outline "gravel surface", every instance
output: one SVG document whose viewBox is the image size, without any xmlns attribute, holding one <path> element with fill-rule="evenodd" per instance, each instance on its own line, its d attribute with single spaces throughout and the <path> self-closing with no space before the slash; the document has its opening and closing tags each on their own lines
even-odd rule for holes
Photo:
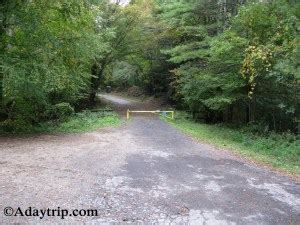
<svg viewBox="0 0 300 225">
<path fill-rule="evenodd" d="M 210 146 L 195 141 L 154 116 L 135 115 L 132 119 L 119 127 L 109 128 L 82 134 L 54 135 L 46 135 L 27 138 L 0 138 L 0 223 L 26 223 L 59 222 L 99 224 L 115 223 L 138 224 L 145 222 L 153 224 L 300 224 L 300 184 L 286 177 L 245 162 L 225 151 L 219 151 Z M 35 217 L 4 217 L 3 210 L 7 206 L 25 209 L 30 206 L 40 209 L 52 208 L 73 209 L 99 209 L 98 217 L 66 217 L 63 221 L 58 217 L 46 217 L 42 219 Z M 127 100 L 108 95 L 102 97 L 109 101 L 121 112 L 131 106 Z M 142 108 L 144 103 L 135 104 L 133 108 Z"/>
</svg>

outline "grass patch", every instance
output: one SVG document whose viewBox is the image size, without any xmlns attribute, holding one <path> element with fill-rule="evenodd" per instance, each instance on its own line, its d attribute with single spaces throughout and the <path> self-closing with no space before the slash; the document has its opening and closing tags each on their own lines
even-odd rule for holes
<svg viewBox="0 0 300 225">
<path fill-rule="evenodd" d="M 114 126 L 120 124 L 121 120 L 117 114 L 113 112 L 93 112 L 87 111 L 85 112 L 77 113 L 67 119 L 63 121 L 58 121 L 58 120 L 41 123 L 34 125 L 29 125 L 17 126 L 13 127 L 8 131 L 0 126 L 0 133 L 7 135 L 16 135 L 14 134 L 21 135 L 27 134 L 46 133 L 79 133 L 97 129 L 108 126 Z"/>
<path fill-rule="evenodd" d="M 167 120 L 177 128 L 199 140 L 206 142 L 220 148 L 226 148 L 250 158 L 258 162 L 263 163 L 295 175 L 300 175 L 300 138 L 295 135 L 288 133 L 282 135 L 270 132 L 268 133 L 261 133 L 254 131 L 251 127 L 231 128 L 225 125 L 220 124 L 218 125 L 211 125 L 199 123 L 185 119 L 181 118 L 172 121 Z"/>
</svg>

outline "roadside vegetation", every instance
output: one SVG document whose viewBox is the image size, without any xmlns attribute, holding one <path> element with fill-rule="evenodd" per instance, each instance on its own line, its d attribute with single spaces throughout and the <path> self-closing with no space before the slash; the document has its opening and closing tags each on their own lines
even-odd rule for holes
<svg viewBox="0 0 300 225">
<path fill-rule="evenodd" d="M 121 121 L 120 117 L 116 113 L 112 112 L 97 112 L 85 111 L 69 116 L 64 119 L 48 121 L 32 125 L 28 124 L 25 124 L 20 121 L 7 121 L 0 126 L 0 134 L 5 135 L 16 135 L 39 134 L 47 134 L 70 133 L 78 133 L 95 130 L 103 127 L 120 125 Z M 18 122 L 21 124 L 12 124 Z"/>
<path fill-rule="evenodd" d="M 199 134 L 204 133 L 204 129 L 213 129 L 216 124 L 225 124 L 232 128 L 218 128 L 219 132 L 214 139 L 217 143 L 219 138 L 226 139 L 221 131 L 232 133 L 232 137 L 227 137 L 228 142 L 239 143 L 240 148 L 250 149 L 271 160 L 275 166 L 293 168 L 295 163 L 299 162 L 299 140 L 293 141 L 300 132 L 300 3 L 296 0 L 209 0 L 192 1 L 188 0 L 132 0 L 126 7 L 108 0 L 1 0 L 0 5 L 0 125 L 0 132 L 5 132 L 39 128 L 41 130 L 77 131 L 95 127 L 93 123 L 112 123 L 111 115 L 103 115 L 103 120 L 97 120 L 98 114 L 80 114 L 81 110 L 95 107 L 97 92 L 107 86 L 120 90 L 133 90 L 138 94 L 166 97 L 175 108 L 192 112 L 198 120 L 210 125 L 193 125 L 187 121 L 183 124 L 200 128 Z M 245 130 L 251 130 L 255 126 L 259 131 L 254 134 Z"/>
<path fill-rule="evenodd" d="M 274 132 L 269 132 L 263 129 L 263 127 L 257 125 L 247 126 L 232 126 L 232 124 L 208 124 L 196 122 L 190 119 L 186 118 L 187 114 L 183 113 L 177 113 L 175 120 L 168 120 L 168 122 L 192 137 L 221 149 L 227 149 L 246 157 L 247 158 L 253 160 L 262 164 L 270 166 L 294 175 L 300 175 L 300 137 L 288 132 L 282 134 L 278 134 Z"/>
</svg>

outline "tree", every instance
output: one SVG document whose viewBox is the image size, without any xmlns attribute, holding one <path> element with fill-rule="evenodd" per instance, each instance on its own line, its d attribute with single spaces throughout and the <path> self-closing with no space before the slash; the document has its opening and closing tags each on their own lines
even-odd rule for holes
<svg viewBox="0 0 300 225">
<path fill-rule="evenodd" d="M 178 66 L 170 71 L 174 74 L 172 84 L 176 94 L 175 99 L 184 103 L 192 110 L 205 112 L 207 121 L 221 122 L 219 121 L 259 122 L 263 123 L 270 129 L 281 131 L 289 129 L 295 129 L 299 113 L 299 65 L 294 61 L 299 49 L 299 14 L 296 10 L 300 7 L 296 2 L 276 1 L 251 1 L 251 5 L 244 1 L 201 1 L 197 2 L 183 1 L 157 1 L 162 5 L 158 13 L 159 17 L 163 21 L 168 32 L 173 34 L 169 46 L 161 52 L 169 56 L 169 61 Z"/>
<path fill-rule="evenodd" d="M 1 61 L 2 89 L 3 93 L 1 101 L 8 120 L 19 120 L 26 121 L 30 123 L 59 116 L 56 109 L 59 104 L 64 102 L 73 106 L 88 93 L 90 77 L 90 69 L 94 58 L 106 51 L 107 45 L 103 36 L 101 33 L 96 33 L 94 28 L 95 18 L 100 9 L 84 0 L 78 1 L 71 1 L 61 0 L 45 2 L 45 1 L 36 0 L 34 1 L 15 1 L 3 2 L 1 10 L 4 16 L 2 23 L 1 44 L 1 51 L 0 55 Z"/>
</svg>

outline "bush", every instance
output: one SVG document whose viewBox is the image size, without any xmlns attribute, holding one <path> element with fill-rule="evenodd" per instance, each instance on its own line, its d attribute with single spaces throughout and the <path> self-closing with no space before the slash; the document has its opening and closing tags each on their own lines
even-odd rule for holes
<svg viewBox="0 0 300 225">
<path fill-rule="evenodd" d="M 13 119 L 15 120 L 8 119 L 2 122 L 0 122 L 0 133 L 14 133 L 27 132 L 25 131 L 31 130 L 32 126 L 29 122 L 26 121 L 21 118 L 17 118 L 19 119 Z"/>
<path fill-rule="evenodd" d="M 56 118 L 63 120 L 67 119 L 69 117 L 75 113 L 73 112 L 75 112 L 73 107 L 68 103 L 63 102 L 63 103 L 56 104 L 54 109 L 55 114 L 54 114 Z"/>
</svg>

